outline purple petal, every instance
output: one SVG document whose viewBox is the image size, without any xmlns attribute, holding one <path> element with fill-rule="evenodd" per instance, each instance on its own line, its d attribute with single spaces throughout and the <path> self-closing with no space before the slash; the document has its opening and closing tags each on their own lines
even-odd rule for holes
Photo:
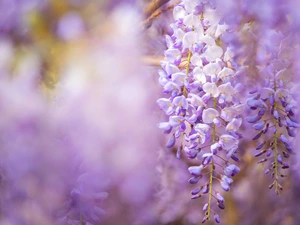
<svg viewBox="0 0 300 225">
<path fill-rule="evenodd" d="M 254 124 L 253 127 L 255 130 L 260 130 L 264 128 L 265 124 L 265 122 L 264 121 L 260 121 L 260 122 Z"/>
<path fill-rule="evenodd" d="M 268 130 L 269 128 L 269 123 L 267 123 L 265 129 L 263 131 L 264 135 Z"/>
<path fill-rule="evenodd" d="M 183 132 L 186 130 L 186 126 L 184 122 L 181 122 L 180 125 L 180 131 Z"/>
<path fill-rule="evenodd" d="M 206 156 L 202 164 L 204 166 L 205 166 L 209 164 L 211 160 L 211 156 L 208 156 L 207 158 Z"/>
<path fill-rule="evenodd" d="M 250 123 L 255 123 L 261 119 L 261 117 L 257 115 L 253 115 L 255 116 L 250 116 L 246 117 L 246 121 Z"/>
<path fill-rule="evenodd" d="M 182 131 L 178 130 L 174 133 L 175 138 L 179 138 L 181 134 L 181 132 Z"/>
<path fill-rule="evenodd" d="M 223 210 L 224 208 L 225 210 L 225 205 L 222 203 L 218 203 L 218 207 Z"/>
<path fill-rule="evenodd" d="M 274 118 L 278 120 L 279 116 L 278 111 L 276 110 L 274 110 L 273 114 Z"/>
<path fill-rule="evenodd" d="M 221 186 L 224 191 L 229 191 L 230 189 L 229 185 L 227 183 L 223 182 L 221 182 Z"/>
<path fill-rule="evenodd" d="M 200 176 L 201 174 L 201 170 L 202 172 L 203 166 L 201 165 L 199 166 L 192 166 L 188 168 L 188 169 L 191 174 L 191 175 L 196 176 Z"/>
<path fill-rule="evenodd" d="M 285 147 L 291 154 L 295 154 L 295 153 L 292 149 L 291 145 L 287 143 L 284 143 Z"/>
<path fill-rule="evenodd" d="M 292 137 L 296 137 L 296 132 L 295 134 L 294 129 L 292 129 L 288 127 L 287 126 L 287 131 L 289 136 Z"/>
<path fill-rule="evenodd" d="M 209 192 L 209 184 L 208 184 L 204 186 L 202 193 L 205 194 Z"/>
<path fill-rule="evenodd" d="M 265 109 L 263 108 L 261 108 L 258 113 L 258 116 L 262 117 L 264 115 L 265 111 Z"/>
<path fill-rule="evenodd" d="M 158 124 L 158 128 L 161 129 L 163 129 L 165 133 L 167 133 L 171 131 L 172 130 L 172 126 L 167 122 L 162 122 Z"/>
<path fill-rule="evenodd" d="M 275 100 L 274 99 L 274 95 L 270 95 L 269 99 L 270 103 L 270 105 L 274 105 Z"/>
<path fill-rule="evenodd" d="M 284 162 L 282 168 L 282 169 L 286 169 L 290 167 L 289 166 L 286 162 Z"/>
<path fill-rule="evenodd" d="M 260 151 L 260 152 L 255 154 L 254 157 L 258 157 L 264 154 L 265 152 L 266 154 L 266 150 L 262 151 Z"/>
<path fill-rule="evenodd" d="M 220 219 L 219 215 L 215 214 L 214 217 L 214 221 L 215 219 L 216 223 L 220 223 Z"/>
<path fill-rule="evenodd" d="M 267 161 L 267 159 L 263 158 L 265 159 L 262 159 L 257 162 L 258 164 L 263 163 Z"/>
<path fill-rule="evenodd" d="M 202 210 L 205 211 L 208 209 L 208 203 L 207 203 L 203 206 Z"/>
<path fill-rule="evenodd" d="M 222 195 L 218 192 L 216 193 L 216 197 L 218 201 L 219 202 L 224 203 L 225 200 L 224 199 Z"/>
<path fill-rule="evenodd" d="M 286 158 L 289 158 L 289 154 L 285 152 L 283 152 L 283 156 Z"/>
<path fill-rule="evenodd" d="M 201 191 L 200 188 L 197 188 L 191 191 L 191 193 L 192 195 L 196 195 L 197 194 Z"/>
<path fill-rule="evenodd" d="M 175 145 L 176 141 L 176 139 L 174 135 L 172 135 L 171 139 L 167 142 L 166 146 L 167 148 L 171 148 Z"/>
<path fill-rule="evenodd" d="M 197 120 L 197 116 L 198 115 L 194 114 L 186 120 L 188 121 L 188 122 L 192 124 L 196 122 Z"/>
<path fill-rule="evenodd" d="M 262 143 L 256 147 L 256 150 L 261 150 L 259 149 L 263 148 L 266 143 L 267 142 L 264 142 Z"/>
<path fill-rule="evenodd" d="M 234 154 L 232 154 L 231 157 L 234 161 L 239 162 L 240 161 L 238 157 Z"/>
<path fill-rule="evenodd" d="M 288 127 L 299 128 L 300 126 L 298 123 L 294 122 L 287 117 L 286 118 L 286 122 Z"/>
<path fill-rule="evenodd" d="M 282 134 L 280 136 L 280 140 L 284 143 L 288 143 L 289 142 L 287 138 Z"/>
<path fill-rule="evenodd" d="M 197 199 L 201 197 L 203 195 L 200 194 L 196 194 L 198 195 L 194 195 L 190 198 L 193 199 Z"/>
<path fill-rule="evenodd" d="M 191 184 L 195 184 L 199 181 L 201 177 L 199 176 L 195 177 L 193 177 L 189 179 L 189 183 Z"/>
<path fill-rule="evenodd" d="M 272 149 L 268 149 L 266 156 L 268 157 L 273 153 Z"/>
<path fill-rule="evenodd" d="M 178 147 L 176 154 L 176 158 L 179 160 L 181 156 L 182 148 L 183 148 L 181 144 L 180 147 Z"/>
<path fill-rule="evenodd" d="M 263 133 L 262 131 L 260 132 L 252 138 L 252 140 L 256 140 L 260 138 Z"/>
<path fill-rule="evenodd" d="M 198 133 L 194 133 L 196 134 L 193 134 L 189 136 L 188 135 L 189 141 L 193 141 L 200 137 Z"/>
</svg>

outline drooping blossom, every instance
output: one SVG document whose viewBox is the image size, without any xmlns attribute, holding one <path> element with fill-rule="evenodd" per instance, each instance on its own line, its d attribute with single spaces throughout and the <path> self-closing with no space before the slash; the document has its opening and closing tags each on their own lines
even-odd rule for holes
<svg viewBox="0 0 300 225">
<path fill-rule="evenodd" d="M 203 195 L 207 196 L 207 205 L 203 222 L 210 218 L 216 205 L 221 209 L 225 208 L 224 202 L 213 197 L 222 195 L 212 186 L 216 183 L 212 180 L 219 180 L 224 191 L 228 191 L 233 181 L 231 177 L 239 172 L 238 166 L 232 173 L 222 171 L 232 165 L 229 160 L 238 161 L 237 152 L 239 140 L 242 136 L 238 131 L 242 123 L 241 115 L 243 106 L 238 97 L 239 90 L 235 75 L 240 69 L 239 67 L 234 68 L 229 65 L 235 64 L 228 56 L 225 44 L 220 41 L 220 37 L 227 32 L 227 25 L 221 22 L 217 10 L 209 3 L 201 3 L 197 1 L 183 1 L 174 7 L 173 14 L 175 22 L 170 25 L 174 33 L 166 38 L 168 48 L 165 52 L 165 61 L 161 62 L 162 68 L 159 72 L 159 82 L 163 88 L 164 97 L 157 100 L 159 106 L 168 117 L 168 121 L 163 122 L 158 125 L 170 137 L 165 147 L 170 148 L 177 147 L 177 157 L 180 158 L 183 151 L 187 158 L 191 159 L 194 165 L 188 168 L 191 176 L 189 183 L 199 186 L 192 191 L 192 199 L 197 199 Z M 214 217 L 216 222 L 221 222 L 217 213 Z M 213 199 L 217 199 L 216 204 Z"/>
</svg>

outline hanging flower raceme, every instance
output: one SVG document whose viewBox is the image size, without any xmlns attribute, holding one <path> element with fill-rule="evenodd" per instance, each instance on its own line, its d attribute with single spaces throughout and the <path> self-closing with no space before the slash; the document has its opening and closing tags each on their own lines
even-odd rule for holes
<svg viewBox="0 0 300 225">
<path fill-rule="evenodd" d="M 295 108 L 294 101 L 289 90 L 291 85 L 290 78 L 291 71 L 288 69 L 277 68 L 280 63 L 279 59 L 271 61 L 270 65 L 263 69 L 261 72 L 265 79 L 265 85 L 258 91 L 254 90 L 247 102 L 247 105 L 255 112 L 253 116 L 249 116 L 246 118 L 247 122 L 251 123 L 253 127 L 258 133 L 253 138 L 253 140 L 258 140 L 255 157 L 263 157 L 257 163 L 261 163 L 269 162 L 269 167 L 265 170 L 265 174 L 271 174 L 271 176 L 274 180 L 269 187 L 271 190 L 275 186 L 275 191 L 278 195 L 282 187 L 280 184 L 280 179 L 287 176 L 285 170 L 289 168 L 287 160 L 291 154 L 294 154 L 291 143 L 291 139 L 296 136 L 295 131 L 299 126 L 295 116 Z"/>
<path fill-rule="evenodd" d="M 168 117 L 168 121 L 163 122 L 158 125 L 170 138 L 166 145 L 167 149 L 178 145 L 177 156 L 179 160 L 183 151 L 186 157 L 192 160 L 188 170 L 192 176 L 189 180 L 191 184 L 199 186 L 191 191 L 192 199 L 197 199 L 204 195 L 207 196 L 206 203 L 203 208 L 205 215 L 202 222 L 209 220 L 213 216 L 216 222 L 220 223 L 220 218 L 214 210 L 217 206 L 221 209 L 225 209 L 225 202 L 220 192 L 229 190 L 232 183 L 232 178 L 241 170 L 230 161 L 239 161 L 236 153 L 241 135 L 238 131 L 242 123 L 241 113 L 243 112 L 243 106 L 237 97 L 240 85 L 236 83 L 235 75 L 239 68 L 233 68 L 229 65 L 234 65 L 230 48 L 222 42 L 222 34 L 227 30 L 227 25 L 221 23 L 216 10 L 208 3 L 201 3 L 197 1 L 189 1 L 185 0 L 175 7 L 173 13 L 175 23 L 171 24 L 173 35 L 166 38 L 168 48 L 165 52 L 165 61 L 161 63 L 162 68 L 159 72 L 159 82 L 163 88 L 164 97 L 157 100 L 159 106 Z M 220 186 L 214 186 L 219 182 Z"/>
</svg>

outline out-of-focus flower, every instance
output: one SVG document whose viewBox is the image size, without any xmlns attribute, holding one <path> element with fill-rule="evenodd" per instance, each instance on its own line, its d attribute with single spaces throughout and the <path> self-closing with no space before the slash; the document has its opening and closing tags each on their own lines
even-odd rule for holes
<svg viewBox="0 0 300 225">
<path fill-rule="evenodd" d="M 264 138 L 264 141 L 260 141 L 256 148 L 259 152 L 255 153 L 255 157 L 265 156 L 258 162 L 260 163 L 270 161 L 270 165 L 265 172 L 266 175 L 270 173 L 274 181 L 269 187 L 271 190 L 275 185 L 275 191 L 278 195 L 282 187 L 279 183 L 282 177 L 286 177 L 287 174 L 282 172 L 290 167 L 288 163 L 283 158 L 289 158 L 290 154 L 295 154 L 289 139 L 295 137 L 295 129 L 299 127 L 295 112 L 295 102 L 289 90 L 288 90 L 292 84 L 291 75 L 292 71 L 288 67 L 289 62 L 282 58 L 279 53 L 284 46 L 278 45 L 273 47 L 275 52 L 273 56 L 268 63 L 269 65 L 262 69 L 260 73 L 265 81 L 262 87 L 259 91 L 252 92 L 252 96 L 248 99 L 247 103 L 250 109 L 254 111 L 258 111 L 254 116 L 250 116 L 245 119 L 249 122 L 253 124 L 253 128 L 260 132 L 252 139 L 255 140 Z"/>
<path fill-rule="evenodd" d="M 72 41 L 72 40 L 80 38 L 82 35 L 84 31 L 84 23 L 80 16 L 74 12 L 68 12 L 68 14 L 64 15 L 60 20 L 58 24 L 57 31 L 58 36 L 64 40 L 67 41 Z"/>
</svg>

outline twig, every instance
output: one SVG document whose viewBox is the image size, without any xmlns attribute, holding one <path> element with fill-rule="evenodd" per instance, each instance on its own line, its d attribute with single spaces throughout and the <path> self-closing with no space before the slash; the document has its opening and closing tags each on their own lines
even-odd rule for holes
<svg viewBox="0 0 300 225">
<path fill-rule="evenodd" d="M 159 8 L 163 5 L 170 1 L 171 0 L 152 0 L 152 1 L 145 9 L 143 13 L 145 16 L 145 18 L 147 18 L 152 14 Z"/>
<path fill-rule="evenodd" d="M 166 7 L 159 10 L 157 10 L 154 12 L 146 19 L 141 23 L 142 30 L 144 30 L 148 28 L 152 25 L 152 21 L 163 13 L 175 7 L 173 6 L 175 5 L 170 5 Z"/>
</svg>

